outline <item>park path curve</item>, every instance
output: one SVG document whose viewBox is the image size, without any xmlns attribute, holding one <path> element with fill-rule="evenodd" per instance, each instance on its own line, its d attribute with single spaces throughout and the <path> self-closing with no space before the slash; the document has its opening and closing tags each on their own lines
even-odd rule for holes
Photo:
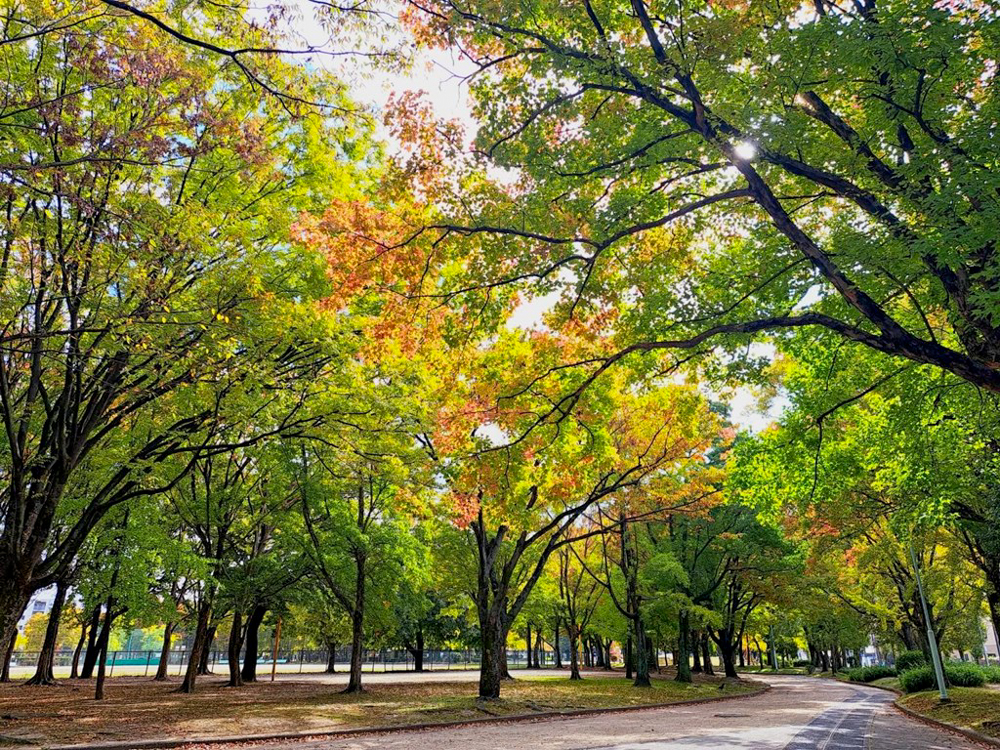
<svg viewBox="0 0 1000 750">
<path fill-rule="evenodd" d="M 448 750 L 980 750 L 980 746 L 954 734 L 939 730 L 905 717 L 892 707 L 893 695 L 885 691 L 823 679 L 783 676 L 766 676 L 773 689 L 762 695 L 736 700 L 640 711 L 511 723 L 488 724 L 337 739 L 298 740 L 267 743 L 268 750 Z"/>
</svg>

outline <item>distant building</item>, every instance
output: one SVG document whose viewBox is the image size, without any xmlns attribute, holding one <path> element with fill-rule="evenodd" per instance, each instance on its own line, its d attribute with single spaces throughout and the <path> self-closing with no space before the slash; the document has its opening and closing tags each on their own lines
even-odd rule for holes
<svg viewBox="0 0 1000 750">
<path fill-rule="evenodd" d="M 51 611 L 56 592 L 54 585 L 33 594 L 18 623 L 18 631 L 23 634 L 25 627 L 30 619 L 37 614 L 47 614 Z"/>
<path fill-rule="evenodd" d="M 996 664 L 1000 661 L 1000 646 L 998 642 L 997 634 L 993 625 L 991 618 L 986 617 L 983 623 L 983 630 L 985 634 L 985 648 L 986 654 L 991 663 Z"/>
</svg>

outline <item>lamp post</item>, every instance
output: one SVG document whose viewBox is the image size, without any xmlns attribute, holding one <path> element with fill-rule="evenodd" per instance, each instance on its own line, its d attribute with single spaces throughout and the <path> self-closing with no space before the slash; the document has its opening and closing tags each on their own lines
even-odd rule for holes
<svg viewBox="0 0 1000 750">
<path fill-rule="evenodd" d="M 946 702 L 950 700 L 948 695 L 943 668 L 936 638 L 930 616 L 929 610 L 924 591 L 917 559 L 911 539 L 909 546 L 909 550 L 927 630 L 927 637 L 941 702 Z"/>
</svg>

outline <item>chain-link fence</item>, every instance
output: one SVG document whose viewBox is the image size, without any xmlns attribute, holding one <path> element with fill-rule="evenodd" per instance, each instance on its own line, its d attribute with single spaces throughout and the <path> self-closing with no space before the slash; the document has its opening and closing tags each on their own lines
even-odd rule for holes
<svg viewBox="0 0 1000 750">
<path fill-rule="evenodd" d="M 325 671 L 331 662 L 329 650 L 296 649 L 280 650 L 272 663 L 272 651 L 260 652 L 257 659 L 258 670 L 262 672 L 272 668 L 284 674 Z M 112 676 L 117 668 L 119 674 L 144 675 L 156 674 L 162 651 L 157 650 L 121 650 L 108 652 L 107 661 L 108 674 Z M 362 668 L 367 672 L 414 671 L 416 666 L 414 656 L 406 649 L 391 649 L 369 650 L 365 649 Z M 424 649 L 422 663 L 424 670 L 457 670 L 478 668 L 480 657 L 478 650 L 442 650 Z M 174 648 L 168 655 L 168 675 L 182 674 L 188 662 L 190 652 L 184 648 Z M 14 651 L 11 664 L 12 668 L 27 668 L 36 665 L 39 653 L 36 651 Z M 336 649 L 332 663 L 337 671 L 348 671 L 352 650 L 350 646 Z M 527 668 L 527 652 L 523 650 L 508 650 L 507 655 L 509 669 Z M 212 650 L 209 654 L 208 664 L 211 671 L 228 666 L 228 654 L 226 650 Z M 74 650 L 58 650 L 54 657 L 53 668 L 70 669 L 73 659 Z M 542 650 L 539 654 L 539 665 L 547 668 L 557 664 L 555 652 Z M 562 664 L 568 664 L 568 654 L 563 654 Z M 85 651 L 79 656 L 79 663 L 83 664 Z"/>
</svg>

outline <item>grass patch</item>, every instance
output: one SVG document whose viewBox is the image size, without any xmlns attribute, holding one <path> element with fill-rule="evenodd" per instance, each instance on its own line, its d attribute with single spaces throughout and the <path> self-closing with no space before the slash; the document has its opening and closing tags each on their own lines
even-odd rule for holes
<svg viewBox="0 0 1000 750">
<path fill-rule="evenodd" d="M 758 666 L 751 667 L 738 667 L 736 671 L 748 674 L 773 675 L 804 675 L 808 674 L 808 670 L 803 667 L 782 667 L 775 671 L 769 667 L 762 668 Z"/>
<path fill-rule="evenodd" d="M 869 684 L 876 686 L 883 687 L 895 690 L 901 690 L 898 678 L 896 677 L 885 677 L 874 681 Z"/>
<path fill-rule="evenodd" d="M 372 684 L 361 695 L 343 695 L 341 686 L 308 679 L 256 683 L 232 690 L 221 679 L 202 679 L 194 696 L 175 693 L 177 684 L 154 683 L 137 677 L 109 680 L 105 702 L 93 702 L 91 681 L 62 681 L 59 687 L 35 688 L 16 685 L 0 686 L 0 735 L 23 738 L 37 745 L 180 737 L 198 737 L 331 730 L 361 727 L 445 722 L 592 708 L 623 708 L 743 693 L 759 687 L 757 683 L 723 683 L 722 679 L 698 676 L 691 685 L 654 677 L 651 689 L 634 689 L 629 681 L 617 676 L 594 676 L 575 683 L 562 676 L 550 678 L 520 678 L 503 685 L 501 700 L 485 702 L 477 701 L 477 684 L 470 682 Z"/>
<path fill-rule="evenodd" d="M 1000 691 L 983 688 L 956 688 L 949 689 L 950 703 L 939 703 L 937 691 L 928 691 L 905 696 L 899 700 L 900 705 L 934 719 L 970 728 L 993 737 L 1000 737 Z"/>
</svg>

